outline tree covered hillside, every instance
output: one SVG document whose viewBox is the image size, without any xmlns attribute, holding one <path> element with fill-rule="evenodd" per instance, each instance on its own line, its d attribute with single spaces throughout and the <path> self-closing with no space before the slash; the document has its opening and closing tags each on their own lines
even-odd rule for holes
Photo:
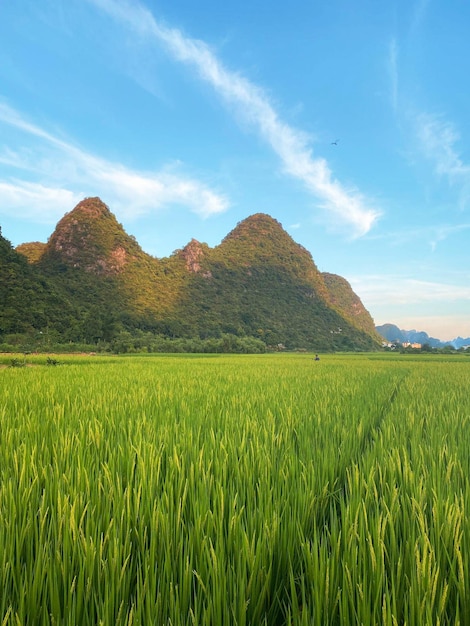
<svg viewBox="0 0 470 626">
<path fill-rule="evenodd" d="M 226 337 L 251 338 L 267 346 L 284 346 L 288 349 L 339 350 L 368 350 L 377 347 L 377 336 L 370 316 L 344 279 L 319 272 L 309 252 L 293 240 L 276 220 L 265 214 L 255 214 L 241 222 L 214 248 L 193 240 L 168 258 L 158 259 L 144 252 L 134 238 L 128 235 L 105 204 L 98 198 L 86 198 L 60 220 L 47 243 L 22 244 L 16 252 L 3 238 L 1 257 L 4 291 L 0 342 L 9 343 L 20 340 L 33 342 L 35 336 L 45 332 L 56 341 L 111 346 L 122 337 L 148 337 L 157 337 L 204 340 Z"/>
</svg>

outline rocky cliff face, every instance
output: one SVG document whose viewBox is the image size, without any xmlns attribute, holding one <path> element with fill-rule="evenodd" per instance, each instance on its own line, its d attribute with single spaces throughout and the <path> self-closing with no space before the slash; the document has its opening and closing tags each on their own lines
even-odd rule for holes
<svg viewBox="0 0 470 626">
<path fill-rule="evenodd" d="M 119 274 L 130 260 L 144 254 L 135 240 L 128 236 L 109 209 L 98 197 L 85 199 L 60 220 L 48 242 L 44 255 L 57 262 L 62 262 L 73 267 L 97 274 Z"/>
<path fill-rule="evenodd" d="M 180 253 L 185 262 L 186 267 L 188 271 L 194 273 L 198 273 L 201 269 L 201 261 L 204 254 L 203 246 L 200 242 L 193 238 L 183 249 Z"/>
</svg>

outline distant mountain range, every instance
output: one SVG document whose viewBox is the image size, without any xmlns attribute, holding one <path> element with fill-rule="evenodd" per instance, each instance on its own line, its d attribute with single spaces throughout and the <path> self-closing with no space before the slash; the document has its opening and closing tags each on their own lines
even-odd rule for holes
<svg viewBox="0 0 470 626">
<path fill-rule="evenodd" d="M 146 337 L 193 338 L 202 341 L 225 337 L 252 338 L 269 346 L 321 351 L 374 350 L 381 345 L 381 339 L 367 310 L 344 278 L 318 270 L 309 252 L 293 240 L 278 221 L 263 213 L 253 215 L 240 222 L 214 249 L 194 239 L 167 258 L 156 258 L 144 252 L 135 239 L 127 234 L 108 207 L 98 198 L 86 198 L 60 220 L 47 243 L 36 242 L 19 245 L 15 250 L 0 234 L 0 343 L 35 342 L 39 336 L 63 342 L 111 345 L 118 340 L 130 342 L 130 337 L 138 337 L 141 343 Z"/>
<path fill-rule="evenodd" d="M 442 341 L 439 339 L 431 337 L 424 331 L 408 330 L 399 329 L 396 325 L 389 323 L 375 327 L 377 331 L 386 341 L 404 343 L 406 342 L 413 343 L 427 344 L 435 348 L 444 347 L 450 345 L 457 349 L 470 345 L 470 337 L 464 338 L 458 337 L 450 341 Z"/>
</svg>

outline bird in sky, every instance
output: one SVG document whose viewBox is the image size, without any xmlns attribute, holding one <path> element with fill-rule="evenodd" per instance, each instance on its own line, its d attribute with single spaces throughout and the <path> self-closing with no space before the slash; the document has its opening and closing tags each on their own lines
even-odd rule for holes
<svg viewBox="0 0 470 626">
<path fill-rule="evenodd" d="M 336 141 L 331 142 L 331 145 L 338 145 L 339 139 L 334 140 Z"/>
</svg>

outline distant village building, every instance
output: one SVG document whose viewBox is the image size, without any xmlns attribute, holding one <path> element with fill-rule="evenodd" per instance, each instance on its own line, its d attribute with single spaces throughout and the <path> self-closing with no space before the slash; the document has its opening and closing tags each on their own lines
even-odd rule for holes
<svg viewBox="0 0 470 626">
<path fill-rule="evenodd" d="M 394 350 L 400 347 L 407 348 L 417 349 L 421 349 L 423 344 L 419 343 L 403 342 L 401 343 L 397 341 L 393 342 L 382 341 L 382 345 L 383 348 L 387 348 L 391 350 Z"/>
</svg>

